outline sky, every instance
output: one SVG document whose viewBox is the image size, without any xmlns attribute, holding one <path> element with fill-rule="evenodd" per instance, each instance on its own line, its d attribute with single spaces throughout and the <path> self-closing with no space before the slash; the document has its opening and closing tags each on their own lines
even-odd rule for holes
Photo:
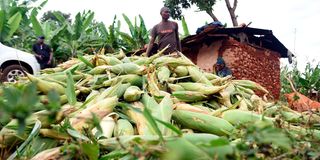
<svg viewBox="0 0 320 160">
<path fill-rule="evenodd" d="M 314 60 L 313 64 L 320 62 L 320 12 L 320 0 L 238 0 L 238 6 L 236 10 L 238 17 L 238 22 L 247 24 L 251 21 L 250 27 L 272 30 L 274 35 L 292 52 L 296 55 L 299 68 L 304 67 L 306 62 L 310 62 Z M 150 29 L 156 24 L 160 22 L 161 18 L 159 13 L 160 9 L 163 5 L 163 0 L 49 0 L 45 7 L 43 8 L 43 12 L 50 10 L 58 10 L 66 13 L 70 13 L 72 18 L 77 13 L 86 10 L 91 10 L 95 12 L 95 20 L 104 22 L 107 26 L 111 24 L 115 15 L 117 15 L 118 19 L 123 20 L 121 13 L 126 14 L 132 20 L 140 14 L 143 18 L 148 29 Z M 195 6 L 190 9 L 182 11 L 185 17 L 191 34 L 195 34 L 197 28 L 213 20 L 204 12 L 199 12 Z M 225 4 L 225 0 L 218 0 L 213 9 L 216 15 L 222 23 L 226 23 L 230 28 L 232 25 L 231 20 Z M 128 29 L 124 22 L 122 24 L 122 30 Z M 288 64 L 286 59 L 282 59 L 282 64 Z M 182 26 L 179 31 L 182 33 Z M 177 21 L 181 25 L 181 22 Z"/>
</svg>

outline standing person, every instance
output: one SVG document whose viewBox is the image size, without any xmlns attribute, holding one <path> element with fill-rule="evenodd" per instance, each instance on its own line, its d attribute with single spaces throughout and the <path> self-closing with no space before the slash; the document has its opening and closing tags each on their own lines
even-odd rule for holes
<svg viewBox="0 0 320 160">
<path fill-rule="evenodd" d="M 176 51 L 181 51 L 181 45 L 179 37 L 178 28 L 178 24 L 175 22 L 168 20 L 170 16 L 170 12 L 168 7 L 162 7 L 160 11 L 160 14 L 162 18 L 162 21 L 153 27 L 151 31 L 151 38 L 149 44 L 147 48 L 147 56 L 151 56 L 152 55 L 151 50 L 153 47 L 156 38 L 158 38 L 158 49 L 160 50 L 164 48 L 169 44 L 170 45 L 168 49 L 166 50 L 164 54 L 168 54 L 172 53 Z"/>
<path fill-rule="evenodd" d="M 40 65 L 41 69 L 43 69 L 48 68 L 52 66 L 52 62 L 53 54 L 52 50 L 49 45 L 45 44 L 44 41 L 45 37 L 43 36 L 39 36 L 36 44 L 33 45 L 33 51 L 35 54 L 35 56 Z"/>
</svg>

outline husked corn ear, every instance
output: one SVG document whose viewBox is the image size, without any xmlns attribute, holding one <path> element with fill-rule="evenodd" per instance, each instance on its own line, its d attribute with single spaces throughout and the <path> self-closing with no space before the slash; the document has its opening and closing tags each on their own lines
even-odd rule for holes
<svg viewBox="0 0 320 160">
<path fill-rule="evenodd" d="M 207 99 L 207 96 L 206 96 L 200 92 L 190 91 L 175 91 L 177 92 L 173 92 L 172 95 L 173 96 L 177 98 L 181 101 L 186 102 L 194 102 L 201 101 Z"/>
<path fill-rule="evenodd" d="M 115 129 L 114 131 L 114 135 L 115 137 L 129 135 L 134 135 L 134 129 L 132 125 L 128 120 L 124 119 L 119 119 L 116 123 Z"/>
<path fill-rule="evenodd" d="M 206 77 L 203 72 L 200 71 L 197 67 L 193 66 L 189 66 L 187 67 L 188 69 L 189 74 L 194 82 L 203 83 L 208 85 L 212 85 L 212 84 Z"/>
<path fill-rule="evenodd" d="M 223 119 L 205 114 L 201 113 L 187 111 L 181 110 L 175 110 L 173 113 L 173 117 L 178 123 L 183 125 L 185 127 L 197 130 L 206 133 L 210 133 L 215 134 L 221 136 L 225 135 L 229 135 L 234 129 L 233 125 L 231 124 L 227 121 Z"/>
<path fill-rule="evenodd" d="M 125 101 L 129 102 L 133 102 L 139 100 L 141 97 L 141 93 L 142 95 L 143 91 L 141 91 L 139 87 L 135 86 L 129 86 L 131 87 L 127 88 L 124 94 L 124 96 L 123 96 Z"/>
</svg>

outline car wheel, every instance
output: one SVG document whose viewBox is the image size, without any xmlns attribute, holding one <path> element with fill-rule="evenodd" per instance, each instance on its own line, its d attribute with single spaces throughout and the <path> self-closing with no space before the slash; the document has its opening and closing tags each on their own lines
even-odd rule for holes
<svg viewBox="0 0 320 160">
<path fill-rule="evenodd" d="M 1 76 L 1 81 L 14 82 L 16 82 L 17 78 L 20 77 L 25 76 L 25 73 L 23 72 L 28 72 L 28 71 L 25 67 L 18 65 L 10 65 L 3 69 L 3 72 Z"/>
</svg>

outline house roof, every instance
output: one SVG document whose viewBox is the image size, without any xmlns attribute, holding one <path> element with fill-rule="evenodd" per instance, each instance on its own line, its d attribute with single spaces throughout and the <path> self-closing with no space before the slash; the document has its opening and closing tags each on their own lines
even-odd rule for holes
<svg viewBox="0 0 320 160">
<path fill-rule="evenodd" d="M 211 40 L 216 38 L 227 37 L 232 37 L 240 41 L 240 39 L 238 35 L 240 33 L 244 33 L 246 34 L 248 38 L 248 42 L 253 45 L 265 48 L 277 52 L 281 55 L 281 58 L 287 58 L 291 59 L 292 53 L 273 35 L 272 30 L 268 30 L 255 28 L 245 27 L 225 28 L 221 28 L 209 27 L 205 29 L 200 33 L 195 35 L 191 35 L 185 38 L 181 41 L 182 45 L 183 46 L 187 46 L 185 47 L 191 46 L 194 44 L 207 42 Z"/>
</svg>

